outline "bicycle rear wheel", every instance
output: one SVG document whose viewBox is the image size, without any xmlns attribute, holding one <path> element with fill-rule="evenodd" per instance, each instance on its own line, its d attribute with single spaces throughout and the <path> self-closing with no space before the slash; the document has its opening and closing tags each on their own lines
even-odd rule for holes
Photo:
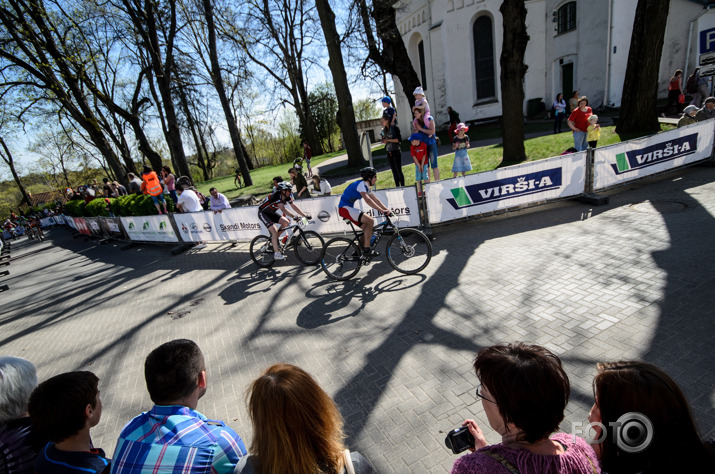
<svg viewBox="0 0 715 474">
<path fill-rule="evenodd" d="M 319 263 L 323 255 L 323 250 L 325 243 L 323 238 L 317 232 L 311 231 L 304 231 L 299 234 L 295 243 L 295 255 L 299 261 L 306 265 L 314 265 Z"/>
<path fill-rule="evenodd" d="M 405 229 L 391 236 L 387 243 L 387 259 L 390 265 L 396 270 L 403 273 L 410 274 L 418 273 L 426 267 L 431 260 L 432 252 L 432 246 L 428 237 L 423 233 L 414 229 Z"/>
<path fill-rule="evenodd" d="M 258 266 L 266 268 L 271 266 L 275 262 L 273 249 L 270 237 L 263 235 L 258 235 L 251 241 L 250 248 L 250 254 L 251 258 Z"/>
<path fill-rule="evenodd" d="M 358 271 L 361 265 L 360 256 L 360 250 L 354 241 L 346 238 L 338 237 L 327 242 L 324 249 L 321 265 L 326 274 L 332 278 L 338 280 L 347 280 L 354 276 Z"/>
</svg>

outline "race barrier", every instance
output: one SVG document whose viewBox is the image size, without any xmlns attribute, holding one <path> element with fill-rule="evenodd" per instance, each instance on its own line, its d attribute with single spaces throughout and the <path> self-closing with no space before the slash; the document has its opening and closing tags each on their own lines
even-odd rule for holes
<svg viewBox="0 0 715 474">
<path fill-rule="evenodd" d="M 400 217 L 399 227 L 415 227 L 437 225 L 487 214 L 551 202 L 555 200 L 585 195 L 712 158 L 715 138 L 715 121 L 708 121 L 646 137 L 596 149 L 534 161 L 458 178 L 443 180 L 425 185 L 424 212 L 421 219 L 420 203 L 415 186 L 393 188 L 375 191 L 376 196 Z M 123 239 L 139 242 L 177 243 L 182 242 L 247 242 L 257 235 L 269 233 L 258 217 L 258 206 L 225 209 L 217 213 L 209 211 L 163 215 L 128 217 L 86 217 L 54 216 L 54 223 L 65 223 L 85 235 Z M 325 235 L 351 232 L 350 228 L 338 214 L 340 195 L 330 195 L 294 201 L 303 212 L 312 216 L 306 228 Z M 374 217 L 376 212 L 359 200 L 355 207 Z"/>
<path fill-rule="evenodd" d="M 715 131 L 714 122 L 709 120 L 643 138 L 595 149 L 594 153 L 593 186 L 595 191 L 607 189 L 682 166 L 707 159 L 712 155 Z"/>
<path fill-rule="evenodd" d="M 521 164 L 481 173 L 430 183 L 425 186 L 428 219 L 430 224 L 437 224 L 507 209 L 583 194 L 585 187 L 587 161 L 585 151 Z"/>
</svg>

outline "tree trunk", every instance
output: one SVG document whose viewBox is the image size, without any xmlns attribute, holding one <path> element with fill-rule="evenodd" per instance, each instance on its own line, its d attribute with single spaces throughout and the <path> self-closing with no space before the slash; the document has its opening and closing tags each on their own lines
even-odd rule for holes
<svg viewBox="0 0 715 474">
<path fill-rule="evenodd" d="M 0 136 L 0 144 L 4 151 L 0 152 L 0 156 L 5 162 L 9 167 L 12 175 L 23 197 L 23 200 L 29 205 L 27 206 L 32 206 L 29 196 L 21 182 L 20 178 L 15 169 L 14 163 L 14 159 L 3 138 Z"/>
<path fill-rule="evenodd" d="M 640 136 L 658 132 L 660 128 L 656 112 L 656 106 L 659 70 L 669 8 L 670 0 L 638 0 L 632 32 L 626 72 L 624 80 L 620 113 L 616 131 L 619 135 Z"/>
<path fill-rule="evenodd" d="M 349 87 L 340 46 L 340 39 L 335 24 L 335 16 L 327 0 L 316 0 L 316 6 L 327 45 L 329 56 L 328 62 L 332 75 L 337 98 L 341 121 L 340 125 L 343 136 L 348 157 L 348 166 L 354 167 L 361 166 L 364 162 L 359 142 L 354 113 L 351 93 Z M 328 144 L 332 150 L 331 138 L 328 137 Z"/>
<path fill-rule="evenodd" d="M 365 31 L 368 48 L 368 58 L 384 71 L 398 77 L 411 108 L 414 104 L 413 90 L 421 85 L 419 77 L 413 67 L 403 40 L 396 23 L 396 12 L 394 6 L 395 0 L 372 0 L 373 10 L 371 15 L 375 19 L 377 35 L 382 42 L 382 51 L 378 48 L 377 43 L 373 35 L 368 9 L 365 0 L 358 0 L 358 4 Z M 411 122 L 412 117 L 408 117 L 406 121 Z"/>
<path fill-rule="evenodd" d="M 527 12 L 524 0 L 504 0 L 500 8 L 503 21 L 503 45 L 500 59 L 501 71 L 500 78 L 502 98 L 503 136 L 503 164 L 524 162 L 526 158 L 524 143 L 525 138 L 523 109 L 525 96 L 523 85 L 527 67 L 524 63 L 524 56 L 529 37 L 526 30 L 526 16 Z"/>
<path fill-rule="evenodd" d="M 247 156 L 244 151 L 235 117 L 232 111 L 225 88 L 218 59 L 216 40 L 216 30 L 214 20 L 213 5 L 211 0 L 203 0 L 204 14 L 207 24 L 212 81 L 218 95 L 223 110 L 237 162 L 241 172 L 245 185 L 249 186 L 253 185 L 248 163 Z"/>
<path fill-rule="evenodd" d="M 193 118 L 191 111 L 188 104 L 188 100 L 184 88 L 183 84 L 177 84 L 176 88 L 180 103 L 186 117 L 188 127 L 193 139 L 196 149 L 197 163 L 203 174 L 204 181 L 210 179 L 206 163 L 202 154 L 202 148 L 199 139 L 196 125 Z M 208 159 L 207 155 L 204 156 Z"/>
</svg>

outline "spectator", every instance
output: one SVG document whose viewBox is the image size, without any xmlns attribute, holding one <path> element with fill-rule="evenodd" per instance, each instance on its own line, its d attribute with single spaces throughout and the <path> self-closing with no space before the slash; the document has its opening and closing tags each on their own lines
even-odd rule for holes
<svg viewBox="0 0 715 474">
<path fill-rule="evenodd" d="M 234 181 L 234 185 L 237 189 L 241 187 L 242 183 L 242 176 L 240 168 L 236 167 L 235 169 L 234 167 L 235 176 Z"/>
<path fill-rule="evenodd" d="M 114 198 L 118 196 L 118 192 L 116 188 L 112 182 L 110 182 L 108 178 L 103 178 L 103 194 L 105 198 Z"/>
<path fill-rule="evenodd" d="M 117 181 L 112 182 L 117 190 L 118 196 L 122 196 L 127 195 L 127 191 L 126 187 L 121 184 Z"/>
<path fill-rule="evenodd" d="M 178 197 L 175 188 L 175 177 L 172 173 L 170 167 L 164 165 L 161 170 L 162 177 L 165 185 L 170 196 L 174 203 L 178 203 Z"/>
<path fill-rule="evenodd" d="M 130 172 L 127 176 L 129 181 L 129 190 L 128 190 L 130 194 L 142 194 L 141 189 L 142 181 L 135 174 Z"/>
<path fill-rule="evenodd" d="M 306 164 L 307 172 L 307 176 L 310 177 L 312 176 L 311 160 L 312 158 L 312 151 L 310 147 L 306 141 L 303 142 L 304 153 L 304 157 Z"/>
<path fill-rule="evenodd" d="M 29 361 L 17 357 L 5 356 L 0 358 L 0 473 L 6 473 L 29 474 L 34 473 L 34 466 L 37 455 L 46 442 L 38 433 L 28 414 L 28 403 L 31 393 L 37 386 L 38 382 L 35 366 Z"/>
<path fill-rule="evenodd" d="M 598 115 L 593 114 L 588 117 L 587 138 L 587 142 L 589 147 L 593 148 L 597 148 L 597 143 L 600 138 L 600 125 L 596 122 L 598 122 Z"/>
<path fill-rule="evenodd" d="M 164 213 L 168 214 L 168 211 L 166 201 L 163 195 L 163 188 L 155 171 L 154 171 L 148 166 L 144 166 L 142 178 L 145 184 L 146 193 L 150 195 L 154 204 L 156 207 L 159 214 L 162 214 L 160 203 L 163 205 Z"/>
<path fill-rule="evenodd" d="M 678 128 L 695 123 L 697 123 L 696 114 L 698 112 L 698 108 L 693 105 L 688 105 L 684 110 L 682 116 L 678 122 Z"/>
<path fill-rule="evenodd" d="M 697 112 L 695 117 L 697 120 L 699 122 L 710 119 L 715 118 L 715 97 L 708 97 L 705 101 L 704 106 Z"/>
<path fill-rule="evenodd" d="M 298 367 L 287 364 L 277 364 L 268 368 L 249 388 L 249 410 L 254 432 L 250 455 L 240 460 L 235 472 L 239 474 L 300 473 L 332 473 L 341 474 L 347 472 L 345 466 L 349 463 L 356 474 L 369 474 L 375 471 L 363 456 L 356 452 L 351 453 L 343 444 L 343 420 L 334 402 L 309 374 Z"/>
<path fill-rule="evenodd" d="M 578 92 L 577 90 L 573 92 L 572 96 L 569 101 L 569 114 L 576 110 L 578 108 L 579 98 L 579 90 Z"/>
<path fill-rule="evenodd" d="M 277 176 L 272 179 L 273 186 L 272 193 L 274 193 L 278 191 L 278 183 L 283 182 L 283 181 L 282 177 L 278 176 Z"/>
<path fill-rule="evenodd" d="M 320 196 L 330 195 L 332 191 L 331 185 L 326 179 L 322 178 L 318 174 L 314 174 L 312 177 L 316 194 Z"/>
<path fill-rule="evenodd" d="M 247 453 L 244 444 L 238 435 L 222 421 L 208 419 L 196 410 L 199 400 L 207 390 L 206 368 L 202 352 L 192 340 L 180 339 L 165 343 L 153 350 L 145 360 L 145 376 L 147 388 L 154 405 L 152 409 L 137 416 L 124 427 L 118 439 L 113 461 L 112 473 L 128 473 L 153 472 L 232 473 L 238 460 Z"/>
<path fill-rule="evenodd" d="M 447 109 L 450 124 L 448 130 L 448 134 L 450 141 L 456 136 L 455 130 L 457 126 L 461 121 L 460 117 L 458 112 L 454 111 L 450 105 Z"/>
<path fill-rule="evenodd" d="M 103 450 L 93 447 L 90 436 L 90 429 L 99 423 L 102 412 L 102 405 L 97 376 L 91 372 L 81 371 L 61 374 L 53 377 L 40 384 L 31 395 L 29 403 L 29 413 L 39 432 L 51 440 L 39 453 L 35 467 L 37 474 L 92 473 L 109 473 L 110 459 L 106 458 Z"/>
<path fill-rule="evenodd" d="M 467 171 L 471 171 L 472 168 L 469 156 L 467 151 L 470 146 L 469 138 L 466 134 L 469 128 L 463 123 L 459 123 L 456 128 L 456 136 L 452 142 L 452 148 L 455 152 L 454 161 L 452 169 L 453 175 L 453 179 L 457 177 L 460 172 L 464 178 Z"/>
<path fill-rule="evenodd" d="M 552 105 L 552 110 L 554 121 L 554 134 L 561 133 L 562 131 L 562 120 L 565 114 L 566 103 L 564 101 L 562 93 L 558 93 L 557 96 Z"/>
<path fill-rule="evenodd" d="M 417 188 L 418 196 L 422 196 L 422 182 L 429 183 L 428 167 L 429 165 L 427 144 L 423 141 L 425 134 L 415 133 L 410 136 L 409 140 L 411 145 L 410 149 L 411 155 L 415 164 L 415 181 Z"/>
<path fill-rule="evenodd" d="M 502 443 L 489 445 L 481 429 L 474 420 L 468 419 L 464 422 L 475 440 L 474 452 L 456 459 L 451 472 L 457 474 L 478 472 L 493 473 L 519 472 L 524 473 L 599 474 L 598 460 L 592 448 L 582 439 L 567 433 L 552 434 L 559 428 L 570 394 L 570 383 L 558 357 L 543 347 L 521 343 L 487 347 L 479 351 L 474 362 L 474 368 L 480 384 L 476 391 L 491 427 L 501 436 Z"/>
<path fill-rule="evenodd" d="M 219 213 L 224 209 L 232 208 L 227 198 L 223 194 L 219 193 L 215 187 L 211 187 L 210 190 L 210 209 L 215 212 L 213 214 Z"/>
<path fill-rule="evenodd" d="M 592 113 L 591 109 L 588 105 L 588 99 L 585 95 L 578 99 L 578 108 L 571 113 L 568 119 L 567 123 L 573 132 L 574 144 L 577 151 L 583 151 L 587 149 L 587 140 L 588 118 Z"/>
<path fill-rule="evenodd" d="M 384 109 L 383 116 L 387 115 L 390 126 L 397 126 L 397 115 L 395 107 L 392 106 L 392 99 L 388 96 L 382 97 L 381 103 Z"/>
<path fill-rule="evenodd" d="M 386 151 L 395 184 L 395 186 L 405 186 L 405 179 L 402 170 L 402 158 L 400 144 L 402 140 L 399 127 L 395 126 L 390 126 L 390 117 L 384 113 L 381 119 L 383 128 L 381 132 L 382 137 L 381 141 L 385 146 Z"/>
<path fill-rule="evenodd" d="M 593 386 L 595 402 L 589 414 L 589 422 L 600 423 L 607 429 L 604 441 L 601 429 L 596 426 L 596 439 L 604 442 L 594 445 L 603 470 L 611 474 L 628 473 L 685 472 L 708 472 L 715 464 L 713 452 L 705 445 L 698 434 L 692 414 L 684 395 L 676 383 L 662 370 L 650 364 L 636 361 L 599 363 Z M 616 441 L 620 435 L 616 431 L 622 427 L 634 436 L 628 440 L 637 442 L 624 445 Z M 632 423 L 634 413 L 645 416 L 653 429 L 642 423 Z"/>
<path fill-rule="evenodd" d="M 296 199 L 301 199 L 305 198 L 310 197 L 307 182 L 304 176 L 296 168 L 292 168 L 288 170 L 291 177 L 292 184 L 296 187 Z"/>
<path fill-rule="evenodd" d="M 696 97 L 698 98 L 698 102 L 694 104 L 701 108 L 703 99 L 709 96 L 709 92 L 708 81 L 707 77 L 703 77 L 700 73 L 699 67 L 696 72 L 697 84 L 697 92 Z"/>
<path fill-rule="evenodd" d="M 187 213 L 194 212 L 199 212 L 203 210 L 199 199 L 196 193 L 181 183 L 176 183 L 176 190 L 178 193 L 177 209 L 181 212 Z"/>
<path fill-rule="evenodd" d="M 436 133 L 435 128 L 435 123 L 432 117 L 425 118 L 425 107 L 415 106 L 413 109 L 413 113 L 415 118 L 413 122 L 416 126 L 416 131 L 426 135 L 426 139 L 422 140 L 427 144 L 427 152 L 429 161 L 427 173 L 431 169 L 433 176 L 433 181 L 439 180 L 440 174 L 438 166 L 438 154 L 437 143 L 435 137 Z M 429 174 L 425 179 L 429 182 Z"/>
<path fill-rule="evenodd" d="M 680 113 L 682 106 L 679 100 L 682 93 L 682 70 L 677 69 L 674 74 L 670 79 L 668 86 L 668 101 L 667 108 L 670 113 Z"/>
</svg>

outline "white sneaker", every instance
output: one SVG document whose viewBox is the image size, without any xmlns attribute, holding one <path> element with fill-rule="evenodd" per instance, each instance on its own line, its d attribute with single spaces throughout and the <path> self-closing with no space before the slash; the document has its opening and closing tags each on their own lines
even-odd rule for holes
<svg viewBox="0 0 715 474">
<path fill-rule="evenodd" d="M 274 255 L 274 260 L 285 260 L 287 257 L 281 253 L 280 252 L 276 252 Z"/>
</svg>

